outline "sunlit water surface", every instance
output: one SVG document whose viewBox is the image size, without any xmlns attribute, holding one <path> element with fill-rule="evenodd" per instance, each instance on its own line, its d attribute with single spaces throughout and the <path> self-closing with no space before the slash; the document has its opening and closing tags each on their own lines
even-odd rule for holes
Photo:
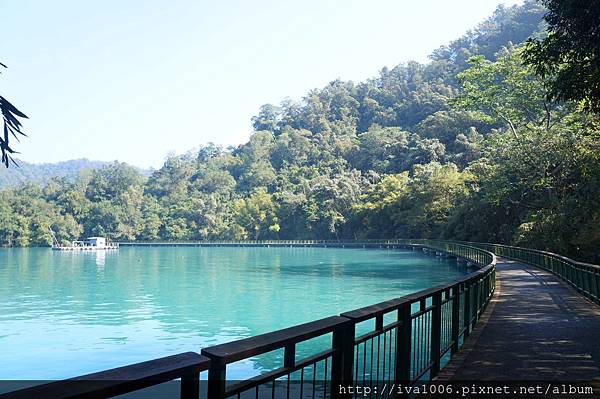
<svg viewBox="0 0 600 399">
<path fill-rule="evenodd" d="M 59 379 L 187 351 L 198 351 L 204 347 L 275 330 L 397 297 L 442 283 L 467 273 L 467 268 L 449 260 L 441 260 L 408 250 L 309 248 L 209 248 L 179 247 L 125 248 L 112 252 L 80 253 L 54 252 L 48 248 L 0 249 L 0 379 Z M 254 375 L 272 367 L 272 358 L 246 360 L 229 368 L 228 376 L 238 378 Z"/>
</svg>

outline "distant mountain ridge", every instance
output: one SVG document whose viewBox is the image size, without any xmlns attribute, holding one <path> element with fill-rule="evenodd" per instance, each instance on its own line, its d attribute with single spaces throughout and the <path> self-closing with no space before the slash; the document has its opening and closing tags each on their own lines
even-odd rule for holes
<svg viewBox="0 0 600 399">
<path fill-rule="evenodd" d="M 96 169 L 104 167 L 112 162 L 90 160 L 86 158 L 75 159 L 53 163 L 31 163 L 17 159 L 18 167 L 13 165 L 9 168 L 0 168 L 0 189 L 17 186 L 26 183 L 32 183 L 43 184 L 54 177 L 64 177 L 72 179 L 79 175 L 81 171 L 88 169 Z M 151 171 L 139 169 L 144 175 L 149 175 Z"/>
</svg>

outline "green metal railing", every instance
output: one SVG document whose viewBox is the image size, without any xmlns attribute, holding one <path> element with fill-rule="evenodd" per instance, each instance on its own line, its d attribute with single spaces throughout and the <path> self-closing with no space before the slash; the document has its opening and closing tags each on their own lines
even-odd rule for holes
<svg viewBox="0 0 600 399">
<path fill-rule="evenodd" d="M 481 248 L 494 253 L 499 256 L 533 265 L 551 272 L 572 286 L 583 295 L 596 303 L 600 304 L 600 267 L 596 265 L 580 262 L 571 259 L 551 252 L 530 249 L 498 244 L 479 243 L 471 242 L 465 242 L 464 245 Z"/>
</svg>

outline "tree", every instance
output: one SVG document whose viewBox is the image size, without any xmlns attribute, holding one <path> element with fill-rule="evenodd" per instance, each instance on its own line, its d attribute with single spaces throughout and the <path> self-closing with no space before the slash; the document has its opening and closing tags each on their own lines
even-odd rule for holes
<svg viewBox="0 0 600 399">
<path fill-rule="evenodd" d="M 10 203 L 9 202 L 11 199 L 8 192 L 2 192 L 0 195 L 0 245 L 5 246 L 10 246 L 15 245 L 19 233 L 18 231 L 17 216 L 14 212 Z"/>
<path fill-rule="evenodd" d="M 190 157 L 170 155 L 167 158 L 162 168 L 154 172 L 150 177 L 145 187 L 147 193 L 159 198 L 168 197 L 168 201 L 175 202 L 183 201 L 187 195 L 190 177 L 193 176 L 196 162 L 196 159 L 190 159 Z"/>
<path fill-rule="evenodd" d="M 201 148 L 198 154 L 198 162 L 196 170 L 190 179 L 191 183 L 189 187 L 189 191 L 199 191 L 211 193 L 216 192 L 223 192 L 227 193 L 232 191 L 236 185 L 236 181 L 227 168 L 232 164 L 236 164 L 231 154 L 223 152 L 220 146 L 209 145 Z"/>
<path fill-rule="evenodd" d="M 534 74 L 533 67 L 521 63 L 522 50 L 507 50 L 494 62 L 484 60 L 480 57 L 472 59 L 472 67 L 459 75 L 464 86 L 464 92 L 454 103 L 480 113 L 494 123 L 503 122 L 503 127 L 488 135 L 480 147 L 481 158 L 471 163 L 467 169 L 477 177 L 477 191 L 453 212 L 448 228 L 448 237 L 511 243 L 571 254 L 583 254 L 586 259 L 593 259 L 591 242 L 598 243 L 600 235 L 595 223 L 597 205 L 593 203 L 600 172 L 596 166 L 597 160 L 599 126 L 597 116 L 581 113 L 573 102 L 549 103 L 545 97 L 544 81 Z M 481 218 L 472 218 L 475 213 Z"/>
<path fill-rule="evenodd" d="M 79 238 L 83 232 L 83 227 L 74 219 L 72 215 L 67 214 L 65 215 L 57 215 L 52 218 L 52 223 L 50 227 L 56 238 L 60 243 L 65 244 Z"/>
<path fill-rule="evenodd" d="M 361 134 L 358 137 L 359 144 L 353 157 L 353 163 L 359 169 L 364 171 L 369 170 L 373 170 L 378 172 L 391 173 L 400 171 L 408 150 L 408 138 L 409 134 L 397 127 L 386 127 L 384 128 L 374 125 L 368 131 Z"/>
<path fill-rule="evenodd" d="M 139 231 L 143 229 L 144 225 L 142 217 L 143 191 L 141 185 L 133 185 L 119 195 L 118 202 L 121 214 L 114 237 L 119 239 L 130 240 L 134 240 L 139 233 Z"/>
<path fill-rule="evenodd" d="M 527 63 L 533 67 L 538 75 L 545 79 L 549 98 L 554 100 L 563 101 L 569 100 L 582 101 L 584 108 L 597 113 L 600 111 L 600 3 L 596 0 L 542 0 L 548 11 L 544 18 L 548 25 L 547 29 L 548 34 L 543 40 L 535 39 L 530 39 L 527 43 L 524 57 Z"/>
<path fill-rule="evenodd" d="M 86 217 L 84 225 L 84 232 L 86 236 L 111 236 L 117 233 L 119 225 L 121 221 L 121 210 L 115 205 L 106 200 L 101 200 L 92 205 Z"/>
<path fill-rule="evenodd" d="M 162 224 L 161 217 L 161 208 L 157 199 L 149 195 L 144 195 L 142 199 L 142 206 L 141 211 L 142 213 L 143 227 L 138 234 L 138 238 L 145 240 L 156 240 L 160 238 L 160 228 Z"/>
<path fill-rule="evenodd" d="M 462 85 L 463 92 L 451 102 L 455 105 L 465 109 L 479 112 L 479 118 L 491 124 L 499 122 L 506 126 L 516 139 L 519 140 L 519 131 L 523 128 L 527 129 L 533 126 L 545 128 L 550 128 L 553 122 L 552 117 L 562 110 L 557 105 L 548 103 L 544 98 L 545 91 L 542 80 L 535 76 L 531 68 L 523 68 L 522 50 L 510 47 L 503 50 L 496 61 L 492 62 L 481 56 L 474 57 L 469 60 L 470 68 L 457 75 Z"/>
<path fill-rule="evenodd" d="M 414 132 L 420 136 L 426 138 L 436 138 L 444 145 L 447 151 L 457 154 L 461 153 L 460 149 L 455 147 L 456 141 L 460 135 L 469 136 L 473 129 L 478 132 L 488 132 L 493 128 L 497 128 L 502 125 L 486 123 L 478 112 L 461 110 L 453 108 L 447 110 L 439 111 L 429 116 L 419 123 Z"/>
<path fill-rule="evenodd" d="M 281 108 L 278 107 L 271 104 L 266 104 L 261 107 L 258 115 L 252 118 L 252 126 L 255 131 L 268 131 L 275 134 L 279 131 L 279 123 L 281 119 Z"/>
<path fill-rule="evenodd" d="M 200 146 L 197 157 L 199 163 L 206 162 L 213 158 L 217 158 L 223 155 L 224 151 L 221 145 L 219 145 L 209 142 L 208 144 Z"/>
<path fill-rule="evenodd" d="M 276 212 L 276 206 L 271 197 L 264 189 L 258 189 L 247 198 L 236 201 L 235 206 L 235 222 L 245 231 L 243 238 L 250 238 L 255 240 L 276 237 L 280 229 Z"/>
<path fill-rule="evenodd" d="M 408 153 L 403 166 L 403 170 L 409 169 L 415 165 L 422 164 L 426 164 L 432 162 L 438 162 L 442 160 L 445 154 L 445 146 L 437 139 L 432 139 L 422 138 L 415 134 L 410 136 Z"/>
<path fill-rule="evenodd" d="M 255 189 L 268 186 L 273 183 L 276 177 L 276 173 L 270 162 L 269 158 L 274 146 L 274 137 L 272 133 L 268 131 L 260 131 L 253 134 L 250 138 L 249 142 L 239 147 L 236 151 L 235 155 L 237 155 L 241 161 L 237 172 L 238 180 L 238 185 L 241 190 L 250 193 Z"/>
<path fill-rule="evenodd" d="M 351 214 L 352 206 L 358 202 L 364 185 L 364 180 L 358 170 L 343 170 L 338 171 L 323 169 L 323 173 L 311 179 L 308 183 L 308 191 L 307 200 L 303 205 L 309 227 L 315 232 L 317 237 L 328 238 L 332 237 L 339 238 L 344 225 Z"/>
<path fill-rule="evenodd" d="M 315 148 L 315 144 L 311 140 L 312 135 L 310 131 L 290 128 L 286 127 L 278 137 L 275 142 L 275 146 L 271 154 L 271 163 L 275 168 L 280 169 L 287 165 L 300 165 L 305 164 L 315 159 L 315 155 L 319 151 Z"/>
<path fill-rule="evenodd" d="M 372 238 L 387 237 L 391 238 L 395 236 L 394 225 L 390 222 L 393 216 L 395 207 L 407 193 L 407 184 L 409 180 L 408 173 L 405 172 L 397 175 L 386 175 L 381 181 L 376 184 L 366 193 L 361 196 L 361 201 L 352 207 L 355 218 L 358 218 L 358 223 L 360 227 L 358 230 L 358 235 L 363 235 L 368 238 Z"/>
<path fill-rule="evenodd" d="M 473 177 L 470 173 L 462 172 L 453 164 L 442 165 L 436 162 L 432 163 L 414 166 L 414 176 L 408 181 L 406 193 L 395 206 L 392 218 L 395 225 L 396 234 L 401 237 L 423 237 L 428 238 L 440 236 L 454 209 L 469 196 L 469 182 Z"/>
<path fill-rule="evenodd" d="M 25 114 L 20 111 L 5 98 L 0 95 L 0 112 L 3 118 L 3 133 L 0 137 L 0 144 L 1 162 L 8 168 L 10 162 L 16 163 L 12 157 L 16 152 L 10 145 L 9 143 L 11 136 L 18 140 L 18 135 L 26 136 L 24 132 L 21 130 L 22 125 L 18 118 L 28 118 Z M 6 68 L 6 65 L 0 63 L 0 66 Z"/>
<path fill-rule="evenodd" d="M 91 180 L 86 191 L 86 197 L 92 201 L 108 200 L 112 200 L 116 201 L 133 186 L 140 186 L 145 178 L 133 167 L 124 163 L 115 162 L 105 167 L 94 171 L 93 170 Z"/>
</svg>

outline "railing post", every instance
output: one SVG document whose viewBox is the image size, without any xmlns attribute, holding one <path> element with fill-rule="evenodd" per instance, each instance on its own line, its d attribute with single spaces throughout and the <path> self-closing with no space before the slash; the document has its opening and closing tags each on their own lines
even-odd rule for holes
<svg viewBox="0 0 600 399">
<path fill-rule="evenodd" d="M 452 319 L 451 332 L 452 340 L 451 355 L 453 355 L 458 351 L 459 347 L 460 316 L 460 283 L 452 287 L 453 296 L 452 303 Z"/>
<path fill-rule="evenodd" d="M 295 348 L 296 350 L 295 344 L 292 344 L 284 347 L 284 367 L 294 367 L 295 363 Z"/>
<path fill-rule="evenodd" d="M 471 305 L 472 285 L 470 281 L 465 282 L 465 288 L 464 290 L 465 294 L 464 307 L 464 324 L 465 332 L 464 334 L 465 338 L 469 336 L 471 327 Z"/>
<path fill-rule="evenodd" d="M 586 297 L 590 299 L 594 296 L 592 296 L 591 279 L 591 274 L 587 267 L 585 267 L 582 271 L 584 278 L 584 283 L 582 284 L 584 288 L 584 292 L 586 293 Z"/>
<path fill-rule="evenodd" d="M 482 287 L 481 304 L 480 308 L 483 310 L 487 306 L 488 290 L 489 292 L 488 285 L 488 279 L 486 275 L 482 280 Z"/>
<path fill-rule="evenodd" d="M 353 368 L 354 354 L 355 332 L 355 324 L 350 320 L 345 325 L 333 331 L 332 342 L 332 347 L 334 351 L 332 356 L 331 383 L 331 399 L 353 398 L 347 387 L 353 386 Z"/>
<path fill-rule="evenodd" d="M 597 293 L 595 277 L 595 271 L 592 269 L 588 268 L 588 282 L 590 294 L 590 300 L 595 301 L 597 297 L 598 293 Z"/>
<path fill-rule="evenodd" d="M 199 391 L 199 373 L 195 373 L 190 375 L 184 376 L 181 377 L 180 394 L 180 399 L 198 399 L 200 394 Z"/>
<path fill-rule="evenodd" d="M 432 309 L 431 332 L 431 348 L 430 359 L 432 364 L 431 368 L 430 379 L 436 377 L 440 370 L 441 328 L 441 310 L 442 292 L 438 291 L 433 294 L 432 299 L 432 303 L 433 309 Z"/>
<path fill-rule="evenodd" d="M 474 307 L 473 311 L 474 323 L 476 324 L 479 319 L 480 301 L 480 296 L 481 286 L 479 276 L 475 281 L 474 285 L 473 285 L 475 297 L 473 303 Z"/>
<path fill-rule="evenodd" d="M 225 399 L 226 374 L 226 365 L 215 364 L 214 358 L 212 363 L 209 369 L 208 375 L 207 388 L 207 397 L 213 399 Z"/>
<path fill-rule="evenodd" d="M 594 298 L 594 300 L 596 303 L 600 303 L 600 272 L 596 271 L 594 274 L 594 283 L 596 286 L 596 298 Z"/>
<path fill-rule="evenodd" d="M 397 359 L 395 366 L 395 383 L 404 385 L 410 382 L 411 361 L 412 343 L 412 329 L 411 304 L 407 303 L 407 304 L 398 309 L 398 321 L 401 323 L 398 327 L 396 337 Z"/>
</svg>

